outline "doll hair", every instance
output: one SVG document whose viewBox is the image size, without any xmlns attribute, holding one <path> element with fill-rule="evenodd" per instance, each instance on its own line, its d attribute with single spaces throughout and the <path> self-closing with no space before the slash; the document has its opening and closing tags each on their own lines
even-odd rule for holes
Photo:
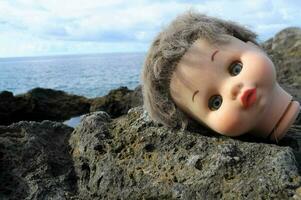
<svg viewBox="0 0 301 200">
<path fill-rule="evenodd" d="M 168 127 L 186 129 L 189 124 L 195 124 L 196 122 L 178 108 L 173 101 L 170 94 L 170 79 L 178 63 L 181 58 L 197 39 L 202 38 L 206 39 L 208 42 L 217 44 L 226 43 L 225 35 L 230 35 L 246 42 L 250 41 L 256 44 L 256 34 L 235 22 L 222 20 L 217 18 L 207 16 L 190 10 L 179 16 L 174 19 L 169 26 L 165 27 L 155 38 L 151 45 L 147 54 L 143 65 L 142 80 L 142 90 L 144 106 L 153 121 L 160 123 Z"/>
</svg>

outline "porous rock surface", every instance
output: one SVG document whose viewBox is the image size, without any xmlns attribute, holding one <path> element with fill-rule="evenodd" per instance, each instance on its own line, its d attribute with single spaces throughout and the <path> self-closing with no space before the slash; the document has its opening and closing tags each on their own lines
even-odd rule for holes
<svg viewBox="0 0 301 200">
<path fill-rule="evenodd" d="M 301 184 L 299 163 L 295 156 L 300 154 L 300 141 L 297 137 L 287 138 L 282 144 L 278 145 L 247 138 L 240 138 L 234 139 L 214 134 L 207 130 L 191 131 L 175 131 L 153 123 L 140 106 L 130 110 L 128 115 L 112 120 L 107 113 L 101 111 L 85 115 L 79 125 L 74 129 L 60 123 L 48 121 L 36 122 L 21 122 L 6 126 L 0 126 L 0 199 L 190 199 L 289 199 L 294 195 L 296 190 Z"/>
<path fill-rule="evenodd" d="M 130 110 L 128 116 L 113 120 L 104 112 L 99 112 L 85 116 L 79 126 L 75 129 L 70 138 L 70 143 L 75 170 L 78 177 L 77 183 L 78 193 L 78 198 L 113 199 L 287 199 L 292 196 L 301 182 L 296 160 L 291 147 L 259 142 L 250 142 L 216 135 L 204 130 L 200 132 L 174 131 L 155 124 L 151 121 L 140 106 Z"/>
<path fill-rule="evenodd" d="M 129 109 L 143 104 L 142 100 L 142 96 L 141 87 L 140 85 L 133 90 L 131 90 L 126 87 L 120 87 L 116 89 L 111 90 L 107 95 L 101 97 L 97 97 L 93 99 L 91 99 L 91 106 L 90 110 L 91 112 L 100 111 L 104 111 L 108 113 L 112 118 L 114 118 L 118 117 L 127 113 Z"/>
<path fill-rule="evenodd" d="M 37 122 L 27 122 L 23 121 L 9 126 L 0 126 L 0 199 L 14 199 L 18 200 L 23 199 L 66 199 L 76 191 L 76 177 L 74 172 L 73 161 L 69 153 L 70 149 L 68 142 L 71 133 L 74 129 L 59 123 L 49 121 Z"/>
</svg>

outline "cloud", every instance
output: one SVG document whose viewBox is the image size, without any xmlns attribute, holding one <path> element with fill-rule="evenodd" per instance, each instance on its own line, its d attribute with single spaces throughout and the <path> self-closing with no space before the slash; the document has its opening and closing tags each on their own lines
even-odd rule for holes
<svg viewBox="0 0 301 200">
<path fill-rule="evenodd" d="M 101 50 L 109 52 L 112 51 L 125 50 L 124 45 L 129 45 L 132 47 L 138 47 L 137 51 L 145 51 L 154 37 L 162 27 L 166 25 L 179 14 L 191 8 L 212 16 L 219 17 L 228 20 L 236 21 L 250 28 L 258 33 L 261 40 L 267 39 L 283 28 L 289 26 L 301 26 L 301 14 L 300 10 L 301 6 L 301 1 L 288 1 L 280 0 L 270 1 L 264 0 L 242 1 L 215 0 L 191 1 L 179 0 L 175 1 L 169 0 L 164 1 L 154 0 L 127 1 L 123 0 L 109 0 L 105 1 L 89 0 L 66 0 L 62 1 L 54 0 L 2 0 L 0 3 L 0 13 L 4 13 L 0 16 L 0 40 L 2 48 L 11 49 L 11 53 L 8 51 L 0 51 L 4 56 L 11 56 L 14 52 L 18 52 L 13 55 L 26 55 L 30 53 L 34 55 L 47 53 L 47 49 L 51 54 L 54 51 L 61 52 L 65 51 L 69 53 L 73 49 L 80 52 L 89 51 L 87 50 L 96 52 Z M 64 45 L 69 47 L 64 49 Z M 102 46 L 107 48 L 100 48 Z"/>
</svg>

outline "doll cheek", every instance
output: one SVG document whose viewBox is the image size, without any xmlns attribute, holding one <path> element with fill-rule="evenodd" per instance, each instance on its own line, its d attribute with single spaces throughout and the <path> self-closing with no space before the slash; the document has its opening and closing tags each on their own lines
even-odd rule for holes
<svg viewBox="0 0 301 200">
<path fill-rule="evenodd" d="M 274 78 L 272 79 L 276 78 L 276 72 L 272 62 L 268 59 L 266 59 L 266 60 L 262 62 L 262 66 L 261 68 L 263 75 L 266 75 L 264 76 L 268 75 L 272 78 Z"/>
<path fill-rule="evenodd" d="M 241 57 L 243 63 L 245 63 L 248 69 L 252 73 L 258 77 L 266 77 L 267 79 L 267 75 L 270 80 L 272 80 L 276 79 L 276 73 L 274 65 L 272 61 L 264 54 L 260 52 L 249 52 L 244 55 Z"/>
<path fill-rule="evenodd" d="M 216 131 L 223 135 L 232 136 L 238 136 L 244 134 L 247 127 L 242 126 L 242 120 L 240 116 L 236 115 L 227 115 L 229 116 L 225 116 L 219 119 L 215 125 L 215 127 Z"/>
<path fill-rule="evenodd" d="M 258 66 L 259 66 L 257 74 L 258 72 L 259 77 L 263 77 L 266 81 L 267 82 L 275 82 L 276 78 L 276 71 L 274 66 L 272 62 L 269 58 L 265 57 L 261 57 L 259 60 Z"/>
</svg>

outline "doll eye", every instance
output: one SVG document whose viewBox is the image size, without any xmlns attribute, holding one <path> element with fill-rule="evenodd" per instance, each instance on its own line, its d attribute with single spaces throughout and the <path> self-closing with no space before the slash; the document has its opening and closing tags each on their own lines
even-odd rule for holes
<svg viewBox="0 0 301 200">
<path fill-rule="evenodd" d="M 239 74 L 241 72 L 243 65 L 242 67 L 242 63 L 238 62 L 234 62 L 234 63 L 230 65 L 229 69 L 228 69 L 231 76 L 235 76 Z"/>
<path fill-rule="evenodd" d="M 213 111 L 218 110 L 222 103 L 222 97 L 219 95 L 214 95 L 210 97 L 208 104 L 209 109 Z"/>
</svg>

